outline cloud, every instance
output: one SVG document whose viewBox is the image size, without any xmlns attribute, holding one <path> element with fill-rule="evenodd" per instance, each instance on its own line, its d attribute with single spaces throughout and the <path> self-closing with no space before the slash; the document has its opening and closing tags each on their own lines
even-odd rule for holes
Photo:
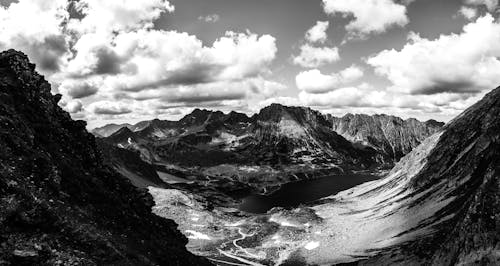
<svg viewBox="0 0 500 266">
<path fill-rule="evenodd" d="M 67 2 L 63 0 L 45 1 L 25 1 L 13 2 L 7 7 L 0 6 L 0 34 L 2 37 L 0 40 L 0 49 L 14 48 L 23 50 L 38 66 L 41 71 L 45 73 L 51 73 L 59 70 L 68 51 L 67 41 L 60 25 L 67 21 L 69 15 L 66 9 Z M 36 27 L 32 24 L 36 20 Z"/>
<path fill-rule="evenodd" d="M 277 53 L 276 39 L 270 35 L 260 35 L 250 32 L 227 32 L 212 43 L 205 44 L 196 36 L 173 30 L 156 29 L 153 24 L 163 14 L 174 12 L 175 7 L 165 0 L 147 0 L 138 2 L 133 0 L 111 1 L 86 0 L 74 1 L 65 0 L 35 1 L 21 0 L 8 6 L 0 6 L 0 49 L 13 47 L 25 51 L 51 83 L 58 86 L 53 90 L 62 94 L 65 102 L 75 102 L 73 110 L 77 110 L 76 98 L 84 107 L 79 112 L 89 119 L 98 119 L 102 114 L 106 117 L 132 112 L 134 116 L 155 115 L 154 107 L 164 103 L 183 105 L 205 104 L 216 105 L 260 100 L 274 95 L 286 86 L 269 79 L 272 65 Z M 218 18 L 213 15 L 208 20 L 214 21 Z M 37 21 L 37 27 L 33 27 L 32 21 Z"/>
<path fill-rule="evenodd" d="M 204 16 L 200 16 L 199 15 L 198 20 L 203 21 L 209 23 L 214 23 L 220 20 L 220 16 L 217 14 L 211 14 L 209 15 Z"/>
<path fill-rule="evenodd" d="M 153 0 L 135 1 L 131 0 L 115 1 L 87 0 L 82 0 L 75 4 L 77 11 L 83 14 L 83 19 L 71 19 L 66 27 L 80 34 L 90 33 L 109 34 L 124 31 L 131 31 L 143 29 L 149 29 L 153 27 L 153 21 L 160 17 L 161 13 L 172 12 L 176 9 L 167 0 Z"/>
<path fill-rule="evenodd" d="M 77 113 L 83 110 L 82 102 L 78 100 L 75 100 L 68 102 L 65 107 L 65 110 L 70 113 L 72 114 Z"/>
<path fill-rule="evenodd" d="M 132 99 L 138 101 L 146 101 L 155 100 L 171 104 L 176 103 L 190 105 L 197 103 L 201 104 L 207 102 L 235 100 L 242 100 L 256 98 L 262 98 L 273 97 L 280 91 L 284 90 L 287 87 L 279 82 L 267 80 L 261 77 L 253 78 L 236 81 L 222 81 L 199 84 L 195 84 L 187 86 L 176 86 L 175 89 L 148 89 L 140 91 L 124 93 L 119 93 L 115 94 L 115 99 Z"/>
<path fill-rule="evenodd" d="M 107 115 L 118 115 L 131 113 L 132 111 L 128 106 L 123 103 L 119 102 L 103 101 L 97 101 L 99 102 L 90 103 L 89 108 L 94 114 Z"/>
<path fill-rule="evenodd" d="M 315 47 L 309 44 L 303 44 L 300 49 L 301 51 L 300 55 L 293 57 L 293 64 L 301 66 L 307 68 L 313 68 L 322 66 L 329 63 L 333 63 L 340 60 L 339 52 L 337 47 Z"/>
<path fill-rule="evenodd" d="M 323 0 L 323 8 L 326 13 L 332 15 L 339 13 L 346 17 L 354 17 L 346 26 L 346 29 L 352 37 L 363 37 L 369 34 L 376 33 L 382 33 L 393 27 L 398 26 L 402 27 L 408 24 L 409 20 L 406 14 L 407 10 L 405 5 L 397 3 L 392 0 Z"/>
<path fill-rule="evenodd" d="M 488 14 L 464 26 L 463 31 L 458 34 L 442 35 L 434 40 L 425 39 L 414 33 L 409 35 L 409 42 L 400 51 L 394 50 L 385 50 L 368 59 L 367 63 L 375 68 L 377 74 L 387 77 L 393 84 L 392 91 L 403 92 L 415 94 L 435 94 L 444 92 L 465 93 L 478 92 L 496 87 L 500 82 L 500 45 L 500 24 L 490 15 Z"/>
<path fill-rule="evenodd" d="M 471 5 L 479 6 L 481 5 L 485 5 L 490 12 L 494 12 L 497 7 L 499 3 L 499 0 L 465 0 L 465 3 Z"/>
<path fill-rule="evenodd" d="M 298 99 L 301 105 L 309 106 L 313 106 L 320 109 L 355 110 L 362 113 L 379 113 L 385 111 L 392 113 L 398 113 L 406 116 L 410 113 L 423 115 L 427 114 L 427 118 L 431 114 L 444 116 L 448 119 L 456 115 L 480 99 L 483 94 L 471 94 L 441 93 L 433 95 L 413 95 L 389 92 L 384 90 L 379 90 L 365 84 L 355 87 L 343 87 L 336 90 L 320 94 L 309 93 L 305 91 L 299 92 Z"/>
<path fill-rule="evenodd" d="M 475 19 L 477 17 L 478 13 L 477 9 L 470 7 L 462 6 L 459 11 L 458 14 L 462 16 L 468 20 L 471 21 Z"/>
<path fill-rule="evenodd" d="M 94 85 L 86 81 L 78 81 L 67 80 L 62 83 L 59 87 L 59 92 L 69 96 L 74 99 L 78 99 L 87 97 L 96 94 L 98 90 L 98 88 Z"/>
<path fill-rule="evenodd" d="M 334 73 L 329 75 L 322 74 L 318 69 L 300 72 L 296 77 L 296 84 L 299 89 L 308 93 L 316 94 L 323 93 L 335 90 L 340 86 L 345 84 L 350 83 L 359 79 L 363 76 L 363 72 L 361 68 L 354 65 L 343 70 L 338 73 Z"/>
<path fill-rule="evenodd" d="M 315 25 L 306 32 L 305 39 L 309 42 L 314 43 L 318 42 L 319 43 L 324 43 L 327 39 L 327 34 L 326 32 L 329 26 L 329 22 L 327 21 L 317 21 Z"/>
<path fill-rule="evenodd" d="M 191 85 L 213 83 L 224 81 L 237 81 L 260 76 L 269 73 L 268 67 L 275 57 L 277 50 L 274 37 L 267 35 L 259 36 L 250 32 L 244 33 L 227 32 L 224 37 L 219 38 L 210 46 L 203 46 L 201 41 L 194 36 L 173 31 L 169 32 L 159 31 L 142 31 L 133 32 L 118 36 L 115 40 L 116 44 L 115 52 L 119 57 L 129 54 L 130 49 L 134 51 L 133 55 L 122 61 L 123 69 L 132 69 L 133 71 L 106 78 L 107 85 L 118 90 L 137 92 L 142 90 L 171 88 L 177 85 Z M 85 72 L 91 60 L 80 60 L 84 63 L 79 72 Z"/>
</svg>

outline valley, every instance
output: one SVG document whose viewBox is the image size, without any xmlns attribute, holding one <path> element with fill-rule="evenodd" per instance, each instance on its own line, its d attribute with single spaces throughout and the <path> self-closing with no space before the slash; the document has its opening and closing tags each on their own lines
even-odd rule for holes
<svg viewBox="0 0 500 266">
<path fill-rule="evenodd" d="M 451 0 L 429 1 L 401 0 L 274 0 L 270 1 L 198 0 L 131 0 L 109 1 L 83 0 L 1 0 L 0 13 L 0 266 L 433 266 L 500 266 L 500 45 L 500 0 Z"/>
<path fill-rule="evenodd" d="M 135 154 L 134 160 L 144 161 L 165 185 L 146 187 L 156 202 L 153 213 L 174 220 L 189 240 L 187 247 L 193 253 L 207 258 L 219 265 L 292 265 L 327 264 L 353 261 L 370 256 L 370 252 L 360 250 L 370 229 L 363 223 L 358 222 L 365 214 L 358 196 L 346 201 L 341 195 L 357 194 L 358 190 L 347 192 L 357 186 L 366 187 L 366 192 L 383 184 L 396 175 L 391 168 L 404 156 L 428 137 L 439 131 L 443 124 L 384 116 L 363 116 L 363 126 L 346 116 L 338 122 L 332 117 L 307 108 L 285 106 L 274 104 L 251 117 L 235 112 L 227 113 L 197 109 L 178 121 L 153 120 L 141 122 L 136 125 L 112 125 L 94 130 L 102 146 L 116 146 L 115 152 L 126 151 Z M 112 153 L 117 168 L 127 167 L 132 161 L 115 160 L 121 155 Z M 353 127 L 366 129 L 351 136 L 352 132 L 344 129 Z M 355 239 L 350 232 L 350 226 L 360 227 Z M 374 225 L 393 223 L 384 219 Z M 323 250 L 336 250 L 335 253 L 322 254 Z M 377 244 L 373 248 L 385 248 Z M 408 143 L 403 148 L 399 143 Z"/>
<path fill-rule="evenodd" d="M 451 231 L 449 224 L 468 223 L 462 203 L 472 206 L 471 193 L 494 193 L 487 197 L 499 198 L 496 192 L 481 192 L 490 178 L 498 178 L 497 174 L 485 175 L 484 171 L 493 171 L 498 167 L 497 133 L 498 121 L 493 119 L 499 110 L 500 89 L 496 89 L 456 119 L 444 126 L 434 121 L 426 122 L 415 126 L 416 120 L 403 120 L 393 117 L 374 117 L 372 121 L 356 128 L 369 128 L 353 135 L 350 124 L 343 120 L 337 128 L 344 137 L 333 132 L 333 125 L 313 111 L 274 105 L 279 115 L 264 123 L 266 131 L 262 131 L 262 121 L 257 119 L 244 126 L 247 130 L 235 144 L 236 137 L 221 139 L 227 127 L 215 129 L 209 122 L 212 112 L 207 115 L 195 136 L 187 137 L 191 142 L 182 141 L 186 134 L 158 137 L 152 142 L 136 142 L 141 132 L 134 133 L 134 139 L 115 143 L 144 156 L 144 150 L 159 161 L 151 161 L 153 167 L 160 165 L 162 179 L 169 184 L 169 188 L 147 187 L 156 204 L 152 211 L 159 216 L 175 220 L 181 230 L 189 239 L 188 249 L 193 253 L 207 258 L 218 265 L 329 265 L 354 262 L 361 264 L 389 264 L 396 263 L 420 264 L 448 258 L 468 260 L 471 255 L 465 250 L 441 254 L 433 245 L 444 234 L 453 234 L 461 238 L 473 237 L 466 232 Z M 196 166 L 190 161 L 169 160 L 165 154 L 149 147 L 147 143 L 171 143 L 175 139 L 173 154 L 180 154 L 193 149 L 203 149 L 205 156 L 220 152 L 229 152 L 228 157 L 213 157 Z M 444 257 L 410 256 L 415 248 L 424 254 L 433 253 Z M 275 147 L 265 156 L 255 152 L 255 146 L 264 151 L 270 146 Z M 490 121 L 481 120 L 483 112 L 491 112 Z M 485 237 L 497 233 L 477 228 Z M 300 123 L 300 118 L 312 114 L 316 117 Z M 264 113 L 261 117 L 276 116 L 275 112 Z M 487 259 L 497 260 L 493 253 Z M 388 121 L 390 126 L 382 125 L 382 121 Z M 401 136 L 399 142 L 394 140 L 394 136 Z M 328 140 L 325 136 L 333 137 L 335 141 Z M 257 133 L 248 128 L 258 128 Z M 229 158 L 237 158 L 230 164 Z M 321 140 L 326 145 L 317 145 Z"/>
<path fill-rule="evenodd" d="M 105 138 L 95 138 L 84 129 L 85 123 L 72 120 L 57 104 L 61 97 L 51 95 L 48 83 L 36 73 L 24 54 L 11 50 L 0 54 L 0 106 L 3 111 L 0 145 L 4 151 L 1 162 L 0 234 L 5 244 L 1 245 L 0 259 L 23 264 L 53 264 L 59 261 L 75 264 L 167 265 L 173 261 L 179 265 L 330 265 L 348 263 L 363 265 L 386 265 L 499 264 L 498 252 L 500 200 L 500 88 L 496 89 L 444 126 L 431 121 L 415 125 L 415 120 L 363 118 L 370 122 L 358 127 L 371 130 L 353 131 L 351 122 L 341 122 L 337 128 L 347 129 L 337 134 L 328 118 L 308 108 L 271 105 L 251 118 L 237 114 L 197 110 L 179 121 L 148 121 L 129 128 L 125 126 Z M 405 145 L 412 146 L 410 151 L 398 160 L 394 156 L 409 149 Z M 18 102 L 31 102 L 28 109 Z M 401 136 L 399 142 L 390 136 Z M 384 132 L 371 136 L 369 132 Z"/>
</svg>

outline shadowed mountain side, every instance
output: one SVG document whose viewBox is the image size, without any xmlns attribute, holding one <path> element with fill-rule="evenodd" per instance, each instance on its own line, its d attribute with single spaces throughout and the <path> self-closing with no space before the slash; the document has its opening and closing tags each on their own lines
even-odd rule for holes
<svg viewBox="0 0 500 266">
<path fill-rule="evenodd" d="M 382 261 L 387 262 L 405 260 L 416 263 L 439 265 L 467 265 L 471 264 L 484 265 L 498 265 L 500 261 L 500 129 L 500 87 L 487 94 L 484 98 L 446 125 L 438 142 L 432 151 L 427 157 L 427 162 L 421 171 L 410 180 L 407 187 L 413 191 L 412 195 L 420 195 L 420 201 L 424 201 L 429 198 L 446 197 L 452 200 L 449 204 L 419 227 L 434 225 L 435 234 L 404 245 L 396 251 L 391 251 L 368 263 L 377 264 Z M 411 260 L 403 256 L 411 253 Z M 417 205 L 421 203 L 417 201 L 411 205 Z"/>
<path fill-rule="evenodd" d="M 93 136 L 85 131 L 85 122 L 71 120 L 70 116 L 57 105 L 61 95 L 51 96 L 49 83 L 34 71 L 35 67 L 23 53 L 10 50 L 0 53 L 0 141 L 0 258 L 0 264 L 15 265 L 182 265 L 210 265 L 206 260 L 190 254 L 185 248 L 187 240 L 178 230 L 174 222 L 156 216 L 151 213 L 152 199 L 146 192 L 137 190 L 129 181 L 113 170 L 103 165 Z"/>
</svg>

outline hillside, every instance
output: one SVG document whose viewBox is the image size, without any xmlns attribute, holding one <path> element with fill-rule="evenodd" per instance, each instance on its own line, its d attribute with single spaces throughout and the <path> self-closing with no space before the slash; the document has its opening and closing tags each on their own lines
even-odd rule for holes
<svg viewBox="0 0 500 266">
<path fill-rule="evenodd" d="M 49 83 L 40 75 L 35 72 L 35 65 L 29 63 L 28 58 L 20 52 L 11 50 L 0 53 L 0 141 L 0 238 L 0 264 L 15 265 L 209 265 L 207 261 L 191 254 L 185 248 L 187 240 L 177 229 L 177 225 L 172 221 L 151 214 L 152 198 L 146 192 L 137 190 L 130 181 L 102 163 L 101 156 L 96 147 L 95 138 L 85 130 L 85 121 L 75 121 L 57 105 L 61 95 L 51 95 Z"/>
</svg>

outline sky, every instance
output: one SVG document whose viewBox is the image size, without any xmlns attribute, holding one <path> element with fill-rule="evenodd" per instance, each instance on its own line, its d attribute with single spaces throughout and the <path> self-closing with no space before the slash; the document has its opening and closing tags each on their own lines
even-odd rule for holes
<svg viewBox="0 0 500 266">
<path fill-rule="evenodd" d="M 136 122 L 155 118 L 177 119 L 197 108 L 227 111 L 234 110 L 251 114 L 272 103 L 308 107 L 339 116 L 348 113 L 383 113 L 423 120 L 432 119 L 448 121 L 500 84 L 500 29 L 498 0 L 211 0 L 121 0 L 109 1 L 87 0 L 0 0 L 0 50 L 12 48 L 25 52 L 52 85 L 53 92 L 62 94 L 60 105 L 76 119 L 87 120 L 89 128 L 111 123 Z"/>
</svg>

